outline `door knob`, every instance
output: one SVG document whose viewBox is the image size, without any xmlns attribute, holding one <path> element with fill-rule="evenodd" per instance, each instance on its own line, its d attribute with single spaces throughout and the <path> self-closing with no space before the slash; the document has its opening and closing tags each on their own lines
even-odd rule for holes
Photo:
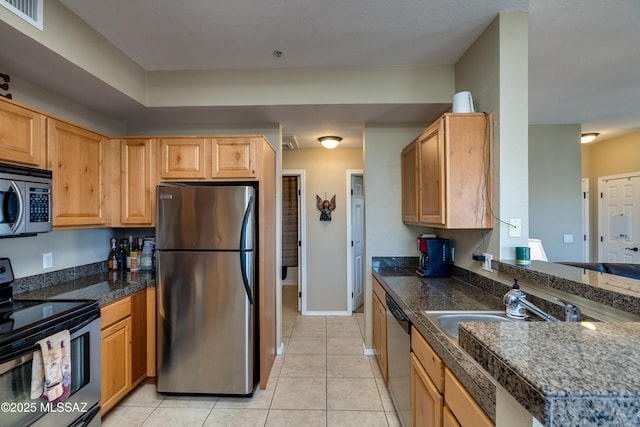
<svg viewBox="0 0 640 427">
<path fill-rule="evenodd" d="M 635 247 L 631 248 L 625 248 L 625 250 L 629 250 L 631 251 L 638 252 L 639 248 L 638 247 Z"/>
</svg>

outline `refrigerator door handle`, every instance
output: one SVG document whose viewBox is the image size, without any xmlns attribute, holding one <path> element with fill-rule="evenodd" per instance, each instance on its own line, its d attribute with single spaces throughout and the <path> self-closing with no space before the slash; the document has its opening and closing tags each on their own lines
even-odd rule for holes
<svg viewBox="0 0 640 427">
<path fill-rule="evenodd" d="M 249 283 L 249 279 L 247 273 L 247 258 L 250 253 L 244 252 L 240 252 L 242 277 L 246 293 L 250 304 L 253 304 L 253 298 L 250 284 Z"/>
<path fill-rule="evenodd" d="M 241 229 L 240 242 L 240 251 L 243 251 L 247 249 L 247 229 L 249 224 L 249 220 L 251 216 L 253 209 L 253 203 L 254 199 L 252 195 L 247 203 L 247 207 L 245 211 L 242 225 Z"/>
</svg>

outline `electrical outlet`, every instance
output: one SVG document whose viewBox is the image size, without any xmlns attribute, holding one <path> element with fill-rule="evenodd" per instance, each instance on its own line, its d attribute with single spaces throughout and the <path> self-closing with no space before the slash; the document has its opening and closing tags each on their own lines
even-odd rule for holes
<svg viewBox="0 0 640 427">
<path fill-rule="evenodd" d="M 563 237 L 563 243 L 567 244 L 569 243 L 573 243 L 573 234 L 564 234 Z"/>
<path fill-rule="evenodd" d="M 517 218 L 514 218 L 509 220 L 509 234 L 508 232 L 509 237 L 521 237 L 522 231 L 521 227 L 522 229 L 521 219 Z"/>
<path fill-rule="evenodd" d="M 53 257 L 51 252 L 47 252 L 49 253 L 43 253 L 43 269 L 53 268 Z"/>
<path fill-rule="evenodd" d="M 488 271 L 492 271 L 491 265 L 492 255 L 492 254 L 487 253 L 483 253 L 484 259 L 482 267 L 482 269 Z"/>
</svg>

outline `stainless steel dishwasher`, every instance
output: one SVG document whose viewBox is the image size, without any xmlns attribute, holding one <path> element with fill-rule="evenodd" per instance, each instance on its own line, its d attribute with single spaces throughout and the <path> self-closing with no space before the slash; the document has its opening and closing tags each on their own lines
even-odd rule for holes
<svg viewBox="0 0 640 427">
<path fill-rule="evenodd" d="M 411 322 L 400 307 L 386 294 L 387 314 L 387 341 L 388 363 L 388 388 L 397 413 L 402 426 L 407 427 L 411 426 L 410 389 L 410 360 L 411 344 L 410 340 Z"/>
</svg>

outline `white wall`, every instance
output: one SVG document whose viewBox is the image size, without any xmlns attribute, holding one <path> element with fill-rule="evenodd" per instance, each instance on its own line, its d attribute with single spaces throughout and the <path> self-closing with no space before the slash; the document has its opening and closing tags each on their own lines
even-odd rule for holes
<svg viewBox="0 0 640 427">
<path fill-rule="evenodd" d="M 529 236 L 542 240 L 549 261 L 581 261 L 583 244 L 582 235 L 582 196 L 581 183 L 582 171 L 581 162 L 580 125 L 537 125 L 529 127 Z M 563 234 L 572 234 L 574 243 L 564 243 Z"/>
</svg>

